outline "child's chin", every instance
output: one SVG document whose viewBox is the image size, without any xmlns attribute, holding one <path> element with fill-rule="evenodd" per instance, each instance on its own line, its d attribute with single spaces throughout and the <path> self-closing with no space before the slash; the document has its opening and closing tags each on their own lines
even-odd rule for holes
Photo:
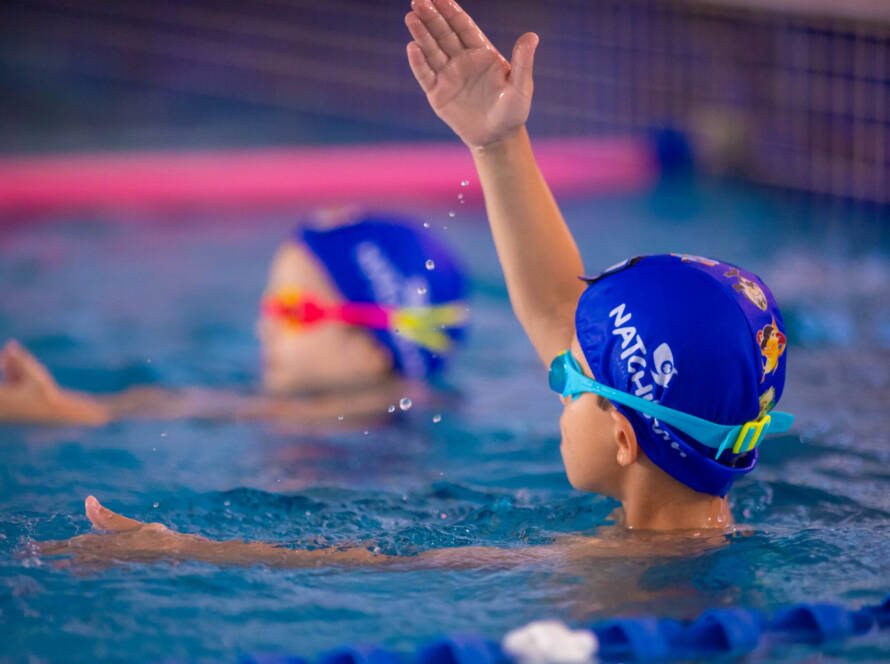
<svg viewBox="0 0 890 664">
<path fill-rule="evenodd" d="M 272 370 L 267 370 L 263 372 L 262 380 L 263 388 L 266 393 L 279 396 L 294 392 L 299 389 L 297 382 L 290 377 L 281 374 Z"/>
</svg>

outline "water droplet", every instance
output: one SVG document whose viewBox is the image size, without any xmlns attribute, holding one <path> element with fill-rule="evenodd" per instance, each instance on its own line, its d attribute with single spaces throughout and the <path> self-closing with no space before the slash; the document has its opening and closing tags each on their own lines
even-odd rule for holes
<svg viewBox="0 0 890 664">
<path fill-rule="evenodd" d="M 153 508 L 158 508 L 159 506 L 159 501 L 158 503 L 157 501 L 153 503 Z"/>
<path fill-rule="evenodd" d="M 167 433 L 165 432 L 160 433 L 161 437 L 166 437 L 167 435 Z"/>
<path fill-rule="evenodd" d="M 391 404 L 387 409 L 387 412 L 390 413 L 394 413 L 395 411 L 395 406 Z"/>
<path fill-rule="evenodd" d="M 408 410 L 412 407 L 413 403 L 410 398 L 405 397 L 400 400 L 399 405 L 400 409 L 404 411 Z"/>
<path fill-rule="evenodd" d="M 465 200 L 461 199 L 460 201 L 459 199 L 459 204 L 463 205 L 464 203 L 465 205 Z"/>
<path fill-rule="evenodd" d="M 427 293 L 428 292 L 426 287 L 418 287 L 417 292 L 418 294 L 423 295 Z"/>
<path fill-rule="evenodd" d="M 424 222 L 423 225 L 423 227 L 428 229 L 432 225 L 428 222 Z"/>
<path fill-rule="evenodd" d="M 340 414 L 342 415 L 338 415 L 338 419 L 339 421 L 343 421 L 344 419 L 344 415 Z"/>
<path fill-rule="evenodd" d="M 464 196 L 462 193 L 459 193 L 457 196 L 458 200 L 463 200 Z"/>
<path fill-rule="evenodd" d="M 460 181 L 460 185 L 463 187 L 465 187 L 469 185 L 470 184 L 468 179 L 464 179 Z"/>
<path fill-rule="evenodd" d="M 425 262 L 425 266 L 427 270 L 431 270 L 435 269 L 435 264 L 433 260 L 429 259 Z"/>
<path fill-rule="evenodd" d="M 369 430 L 364 430 L 362 434 L 366 436 L 369 435 Z"/>
<path fill-rule="evenodd" d="M 440 518 L 442 519 L 446 519 L 447 517 L 446 512 L 445 514 L 444 512 L 440 514 Z"/>
<path fill-rule="evenodd" d="M 231 504 L 229 500 L 225 500 L 227 501 L 224 501 L 224 506 L 228 507 Z"/>
<path fill-rule="evenodd" d="M 443 225 L 443 230 L 448 230 L 448 226 L 447 225 Z"/>
<path fill-rule="evenodd" d="M 154 446 L 152 449 L 153 452 L 156 452 L 157 450 L 156 446 L 155 448 Z"/>
<path fill-rule="evenodd" d="M 151 364 L 152 363 L 152 359 L 151 358 L 147 358 L 146 361 L 147 364 Z"/>
<path fill-rule="evenodd" d="M 441 414 L 435 414 L 432 419 L 433 423 L 437 423 L 441 422 L 442 418 Z"/>
<path fill-rule="evenodd" d="M 455 217 L 455 213 L 453 210 L 448 212 L 448 215 L 450 218 L 454 218 Z"/>
</svg>

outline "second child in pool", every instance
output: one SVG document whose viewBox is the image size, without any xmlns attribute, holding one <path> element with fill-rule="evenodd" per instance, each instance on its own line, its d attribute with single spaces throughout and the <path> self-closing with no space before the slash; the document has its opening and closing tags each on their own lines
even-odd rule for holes
<svg viewBox="0 0 890 664">
<path fill-rule="evenodd" d="M 380 414 L 406 394 L 423 399 L 425 381 L 439 372 L 462 337 L 468 315 L 465 280 L 453 253 L 415 220 L 391 216 L 359 214 L 354 209 L 328 210 L 302 223 L 278 249 L 272 261 L 256 328 L 262 355 L 262 394 L 250 395 L 199 388 L 173 391 L 146 385 L 110 395 L 93 395 L 60 387 L 48 371 L 33 355 L 13 340 L 0 351 L 0 421 L 52 422 L 100 425 L 112 420 L 136 417 L 265 418 L 329 422 L 339 415 Z"/>
</svg>

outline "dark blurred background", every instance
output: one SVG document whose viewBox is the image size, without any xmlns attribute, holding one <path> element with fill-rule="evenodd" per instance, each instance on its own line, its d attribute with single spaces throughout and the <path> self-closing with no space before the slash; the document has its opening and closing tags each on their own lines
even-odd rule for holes
<svg viewBox="0 0 890 664">
<path fill-rule="evenodd" d="M 403 51 L 409 36 L 402 22 L 408 0 L 151 0 L 5 0 L 0 11 L 0 154 L 110 149 L 256 146 L 449 138 L 449 131 L 433 115 L 409 71 Z M 537 136 L 642 133 L 669 127 L 688 137 L 704 172 L 737 176 L 776 187 L 883 205 L 890 200 L 890 4 L 884 0 L 843 2 L 682 0 L 466 0 L 465 7 L 506 55 L 518 34 L 533 29 L 543 38 L 536 66 L 536 95 L 529 129 Z"/>
</svg>

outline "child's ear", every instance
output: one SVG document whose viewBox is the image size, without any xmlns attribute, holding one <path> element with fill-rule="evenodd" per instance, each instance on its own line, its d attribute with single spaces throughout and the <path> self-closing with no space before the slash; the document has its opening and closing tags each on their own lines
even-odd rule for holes
<svg viewBox="0 0 890 664">
<path fill-rule="evenodd" d="M 619 465 L 623 467 L 629 466 L 635 462 L 639 455 L 639 447 L 633 427 L 627 418 L 616 408 L 612 407 L 609 413 L 613 422 L 614 439 L 617 447 L 616 458 Z"/>
</svg>

